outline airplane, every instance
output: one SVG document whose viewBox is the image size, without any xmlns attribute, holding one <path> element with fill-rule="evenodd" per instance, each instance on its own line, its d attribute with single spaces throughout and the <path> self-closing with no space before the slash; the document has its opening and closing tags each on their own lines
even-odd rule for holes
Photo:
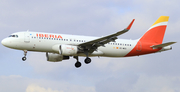
<svg viewBox="0 0 180 92">
<path fill-rule="evenodd" d="M 162 43 L 169 18 L 169 16 L 160 16 L 156 22 L 151 26 L 143 36 L 138 39 L 135 40 L 119 39 L 117 37 L 129 31 L 135 19 L 131 20 L 133 21 L 128 25 L 128 27 L 124 29 L 113 34 L 102 37 L 84 36 L 75 35 L 61 34 L 50 33 L 36 32 L 24 31 L 26 32 L 17 32 L 12 34 L 8 37 L 4 39 L 1 41 L 2 45 L 6 46 L 6 47 L 19 50 L 23 50 L 24 51 L 24 55 L 21 60 L 25 61 L 26 59 L 27 51 L 45 52 L 46 54 L 47 61 L 53 62 L 57 62 L 70 59 L 70 57 L 72 57 L 76 59 L 75 67 L 77 68 L 81 67 L 81 63 L 79 60 L 79 56 L 81 56 L 86 57 L 84 61 L 88 65 L 91 61 L 92 60 L 88 57 L 96 57 L 94 56 L 103 57 L 124 57 L 137 56 L 141 55 L 148 54 L 165 51 L 173 49 L 170 45 L 171 45 L 177 42 L 172 42 Z"/>
</svg>

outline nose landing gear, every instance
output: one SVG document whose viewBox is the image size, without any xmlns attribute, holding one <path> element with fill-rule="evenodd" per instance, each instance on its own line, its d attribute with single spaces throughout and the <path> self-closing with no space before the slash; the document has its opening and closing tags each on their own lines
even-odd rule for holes
<svg viewBox="0 0 180 92">
<path fill-rule="evenodd" d="M 27 51 L 28 50 L 23 50 L 24 52 L 24 57 L 21 58 L 23 59 L 21 60 L 26 61 L 27 57 L 26 59 Z"/>
</svg>

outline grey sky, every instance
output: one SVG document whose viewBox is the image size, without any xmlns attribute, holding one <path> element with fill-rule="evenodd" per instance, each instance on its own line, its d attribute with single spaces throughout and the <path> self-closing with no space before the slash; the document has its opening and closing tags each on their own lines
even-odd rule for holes
<svg viewBox="0 0 180 92">
<path fill-rule="evenodd" d="M 28 52 L 28 58 L 26 62 L 22 62 L 23 51 L 13 50 L 0 45 L 0 92 L 58 92 L 124 92 L 180 92 L 180 75 L 179 71 L 180 69 L 179 54 L 180 50 L 178 49 L 179 43 L 173 44 L 173 50 L 154 54 L 136 57 L 122 58 L 118 58 L 92 57 L 92 63 L 87 65 L 83 63 L 84 57 L 79 59 L 82 63 L 82 67 L 78 69 L 74 68 L 75 59 L 72 59 L 56 63 L 46 61 L 45 53 Z M 128 33 L 119 36 L 119 38 L 132 39 L 136 39 L 142 36 L 151 25 L 162 15 L 170 16 L 167 29 L 164 40 L 164 42 L 175 41 L 179 42 L 180 26 L 179 0 L 129 0 L 131 1 L 123 0 L 71 0 L 54 0 L 48 1 L 38 0 L 31 0 L 27 1 L 19 0 L 0 0 L 0 40 L 15 32 L 29 30 L 34 31 L 69 34 L 81 35 L 100 36 L 107 35 L 123 29 L 130 23 L 132 19 L 136 19 L 132 28 Z"/>
</svg>

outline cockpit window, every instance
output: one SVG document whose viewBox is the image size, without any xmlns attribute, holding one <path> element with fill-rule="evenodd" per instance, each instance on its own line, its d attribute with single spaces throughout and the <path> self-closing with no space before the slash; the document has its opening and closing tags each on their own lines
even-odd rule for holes
<svg viewBox="0 0 180 92">
<path fill-rule="evenodd" d="M 18 38 L 18 35 L 11 35 L 8 37 L 13 37 Z"/>
</svg>

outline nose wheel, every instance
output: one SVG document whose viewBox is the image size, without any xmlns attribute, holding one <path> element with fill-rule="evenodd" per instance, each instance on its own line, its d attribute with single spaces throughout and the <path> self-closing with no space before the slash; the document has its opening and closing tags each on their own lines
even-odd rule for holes
<svg viewBox="0 0 180 92">
<path fill-rule="evenodd" d="M 22 57 L 22 59 L 24 62 L 27 58 L 26 57 Z"/>
<path fill-rule="evenodd" d="M 21 60 L 26 61 L 27 57 L 26 59 L 27 51 L 28 50 L 23 50 L 24 52 L 24 57 L 21 58 L 23 59 Z"/>
</svg>

